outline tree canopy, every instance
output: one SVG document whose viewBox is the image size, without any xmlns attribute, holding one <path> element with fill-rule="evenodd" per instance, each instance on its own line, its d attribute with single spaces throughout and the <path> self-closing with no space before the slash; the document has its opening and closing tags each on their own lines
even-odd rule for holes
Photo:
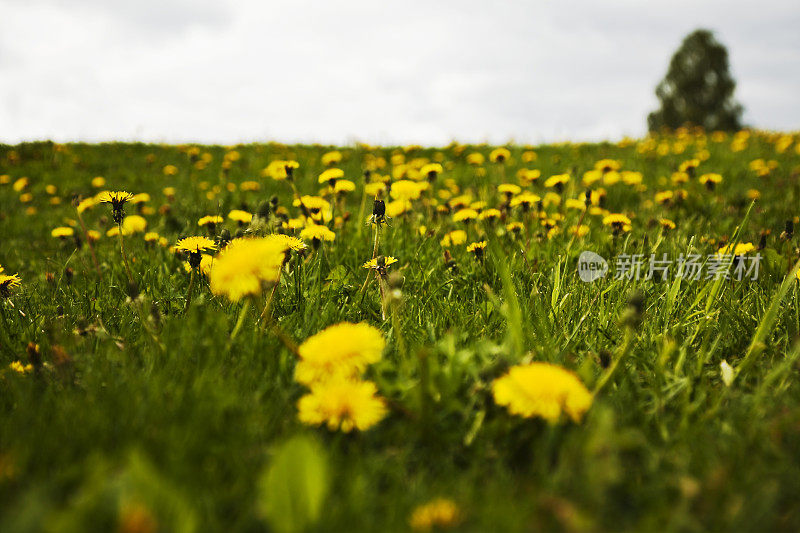
<svg viewBox="0 0 800 533">
<path fill-rule="evenodd" d="M 661 104 L 660 109 L 650 113 L 647 120 L 649 130 L 653 131 L 665 128 L 674 129 L 686 125 L 702 126 L 707 130 L 722 130 L 731 131 L 741 129 L 741 115 L 744 108 L 732 98 L 736 85 L 729 70 L 728 52 L 725 46 L 717 41 L 711 31 L 699 28 L 687 36 L 671 59 L 667 73 L 656 89 L 656 94 Z"/>
</svg>

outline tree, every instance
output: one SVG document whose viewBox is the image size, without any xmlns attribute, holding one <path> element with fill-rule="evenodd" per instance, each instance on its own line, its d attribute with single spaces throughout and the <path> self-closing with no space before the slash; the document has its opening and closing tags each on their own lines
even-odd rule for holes
<svg viewBox="0 0 800 533">
<path fill-rule="evenodd" d="M 673 129 L 687 125 L 701 126 L 707 130 L 720 130 L 731 131 L 741 129 L 742 106 L 733 99 L 733 94 L 736 84 L 729 71 L 728 52 L 724 45 L 718 42 L 710 30 L 698 29 L 686 37 L 672 58 L 666 76 L 655 89 L 662 108 L 649 114 L 647 121 L 649 130 L 654 131 L 664 128 Z"/>
</svg>

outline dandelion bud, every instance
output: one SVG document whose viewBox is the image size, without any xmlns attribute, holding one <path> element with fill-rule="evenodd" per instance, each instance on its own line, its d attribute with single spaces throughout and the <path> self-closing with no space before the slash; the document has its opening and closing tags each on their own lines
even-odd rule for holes
<svg viewBox="0 0 800 533">
<path fill-rule="evenodd" d="M 794 221 L 791 219 L 786 219 L 785 224 L 784 230 L 780 236 L 781 240 L 787 240 L 792 238 L 794 229 Z"/>
<path fill-rule="evenodd" d="M 137 298 L 139 294 L 140 294 L 138 284 L 134 281 L 132 281 L 128 283 L 127 288 L 127 292 L 129 297 L 133 300 Z"/>
<path fill-rule="evenodd" d="M 53 272 L 45 272 L 45 279 L 48 284 L 54 285 L 55 283 L 55 276 Z"/>
<path fill-rule="evenodd" d="M 627 327 L 633 328 L 637 328 L 641 323 L 645 306 L 645 300 L 644 295 L 640 290 L 636 290 L 630 294 L 628 298 L 627 306 L 621 317 L 621 323 Z"/>
<path fill-rule="evenodd" d="M 36 371 L 40 370 L 42 365 L 42 361 L 41 354 L 39 350 L 39 346 L 33 342 L 29 342 L 26 348 L 26 350 L 30 363 Z"/>
<path fill-rule="evenodd" d="M 263 201 L 259 205 L 256 213 L 258 217 L 265 220 L 269 218 L 271 210 L 269 202 Z"/>
<path fill-rule="evenodd" d="M 386 210 L 385 202 L 380 199 L 375 199 L 373 205 L 373 216 L 377 217 L 381 217 L 385 216 Z"/>
<path fill-rule="evenodd" d="M 64 270 L 64 276 L 65 280 L 68 285 L 71 285 L 74 277 L 74 271 L 72 268 L 68 267 Z"/>
<path fill-rule="evenodd" d="M 601 350 L 598 355 L 601 367 L 606 368 L 610 365 L 611 361 L 611 353 L 607 350 Z"/>
<path fill-rule="evenodd" d="M 217 238 L 217 247 L 220 249 L 226 246 L 231 240 L 231 236 L 230 231 L 225 227 L 220 233 Z"/>
</svg>

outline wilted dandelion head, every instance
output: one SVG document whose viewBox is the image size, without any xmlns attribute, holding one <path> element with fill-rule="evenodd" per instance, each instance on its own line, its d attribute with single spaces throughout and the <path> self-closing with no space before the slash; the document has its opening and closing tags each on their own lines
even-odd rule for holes
<svg viewBox="0 0 800 533">
<path fill-rule="evenodd" d="M 334 431 L 338 430 L 348 433 L 355 429 L 362 431 L 370 428 L 379 422 L 385 417 L 387 410 L 384 400 L 377 395 L 377 389 L 373 382 L 337 378 L 318 383 L 311 386 L 311 392 L 298 400 L 298 417 L 301 422 L 308 425 L 326 425 L 329 430 Z"/>
<path fill-rule="evenodd" d="M 359 376 L 368 365 L 380 360 L 385 344 L 385 340 L 381 331 L 369 324 L 344 322 L 327 328 L 305 340 L 299 348 L 300 359 L 295 370 L 295 380 L 307 385 L 337 377 L 355 378 Z"/>
<path fill-rule="evenodd" d="M 512 367 L 507 374 L 495 380 L 491 386 L 495 402 L 499 405 L 506 406 L 510 413 L 529 418 L 540 417 L 552 423 L 558 422 L 564 413 L 575 422 L 579 422 L 592 403 L 592 396 L 585 386 L 575 374 L 559 366 L 541 362 L 535 362 Z"/>
</svg>

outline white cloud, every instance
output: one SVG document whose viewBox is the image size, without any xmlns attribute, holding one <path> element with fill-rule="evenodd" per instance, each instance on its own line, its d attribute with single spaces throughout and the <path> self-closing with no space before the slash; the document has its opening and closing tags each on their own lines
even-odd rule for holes
<svg viewBox="0 0 800 533">
<path fill-rule="evenodd" d="M 746 120 L 757 127 L 800 129 L 800 31 L 800 8 L 789 0 L 766 0 L 754 8 L 752 2 L 647 2 L 630 0 L 565 2 L 404 2 L 393 5 L 363 1 L 335 2 L 219 2 L 179 0 L 132 2 L 93 0 L 7 0 L 0 27 L 0 141 L 13 142 L 30 139 L 197 141 L 226 143 L 265 139 L 344 142 L 357 138 L 372 142 L 447 143 L 451 138 L 497 142 L 603 138 L 643 133 L 646 114 L 657 104 L 652 92 L 684 34 L 699 26 L 712 28 L 731 53 L 732 69 L 739 82 L 738 98 L 746 106 Z"/>
</svg>

